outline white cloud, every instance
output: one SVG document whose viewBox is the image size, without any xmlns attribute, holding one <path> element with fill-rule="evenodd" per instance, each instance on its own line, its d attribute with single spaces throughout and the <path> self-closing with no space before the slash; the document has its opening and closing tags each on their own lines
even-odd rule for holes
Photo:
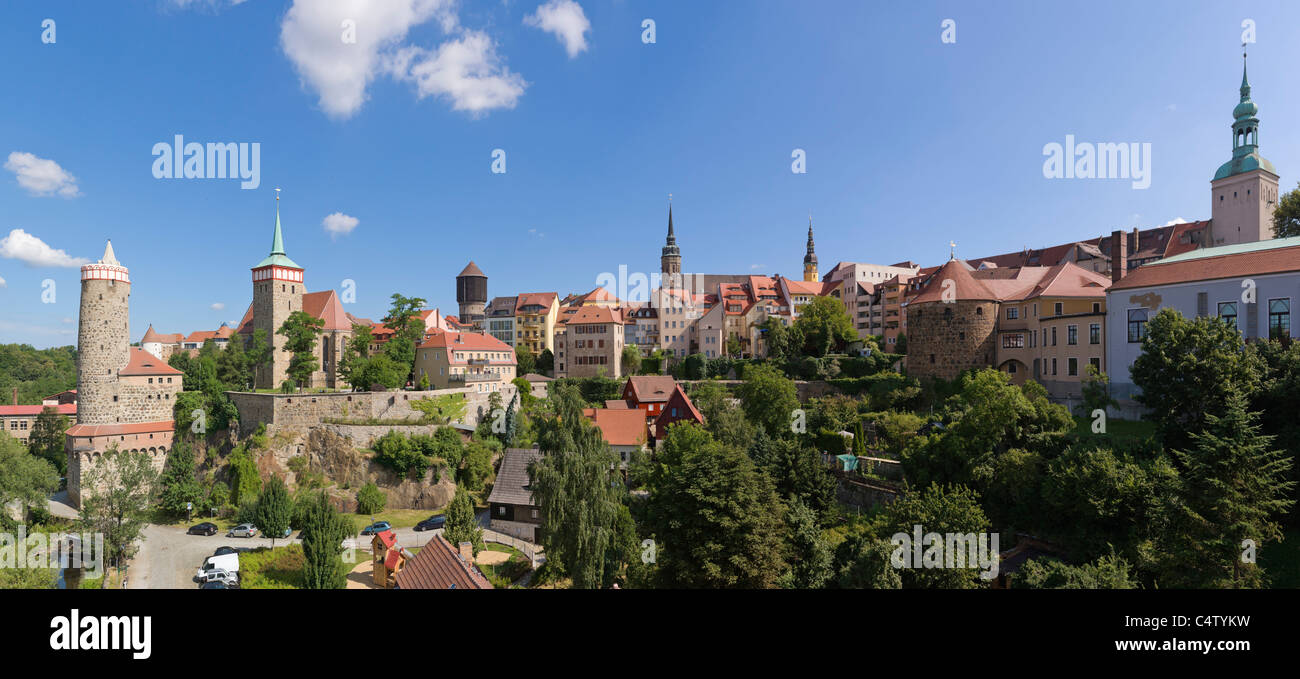
<svg viewBox="0 0 1300 679">
<path fill-rule="evenodd" d="M 209 10 L 219 10 L 227 6 L 236 6 L 244 3 L 247 0 L 166 0 L 168 4 L 178 9 L 185 10 L 195 8 Z"/>
<path fill-rule="evenodd" d="M 31 267 L 62 267 L 73 268 L 89 263 L 88 259 L 69 256 L 64 250 L 52 248 L 36 236 L 29 234 L 22 229 L 13 229 L 6 237 L 0 240 L 0 257 L 19 260 Z"/>
<path fill-rule="evenodd" d="M 1165 223 L 1161 226 L 1170 226 L 1189 223 L 1188 220 L 1179 217 Z"/>
<path fill-rule="evenodd" d="M 10 153 L 4 166 L 6 170 L 14 173 L 20 186 L 35 196 L 59 195 L 68 199 L 81 194 L 76 183 L 76 178 L 66 171 L 53 160 L 41 159 L 30 153 L 14 151 Z"/>
<path fill-rule="evenodd" d="M 210 304 L 210 309 L 216 311 L 220 311 L 225 309 L 226 305 L 220 302 Z"/>
<path fill-rule="evenodd" d="M 0 277 L 0 288 L 4 288 L 7 287 L 7 283 L 3 277 Z"/>
<path fill-rule="evenodd" d="M 580 5 L 573 0 L 548 0 L 550 1 L 538 7 L 535 13 L 524 17 L 524 23 L 555 35 L 564 46 L 569 57 L 574 58 L 588 47 L 585 34 L 591 30 L 591 25 Z"/>
<path fill-rule="evenodd" d="M 388 71 L 399 79 L 414 82 L 419 97 L 435 96 L 451 101 L 453 110 L 468 112 L 476 116 L 497 108 L 512 109 L 528 85 L 520 75 L 512 72 L 502 64 L 494 41 L 485 33 L 478 31 L 465 31 L 461 38 L 444 42 L 434 51 L 412 46 L 403 48 L 389 60 Z"/>
<path fill-rule="evenodd" d="M 332 237 L 350 234 L 355 227 L 359 224 L 359 219 L 340 212 L 335 212 L 325 217 L 322 221 L 322 225 L 326 231 L 330 233 Z"/>
<path fill-rule="evenodd" d="M 759 264 L 751 264 L 750 268 L 752 269 L 750 270 L 756 270 L 761 269 L 765 267 L 765 265 Z"/>
<path fill-rule="evenodd" d="M 545 233 L 541 232 L 534 228 L 528 229 L 528 233 L 537 237 L 540 238 L 544 237 Z"/>
<path fill-rule="evenodd" d="M 457 0 L 294 0 L 281 25 L 280 46 L 296 68 L 304 84 L 317 92 L 321 108 L 331 117 L 348 118 L 360 110 L 366 99 L 366 89 L 375 78 L 385 72 L 401 77 L 410 77 L 406 72 L 393 73 L 391 67 L 394 54 L 409 47 L 402 44 L 411 28 L 436 19 L 444 32 L 450 34 L 458 29 L 459 23 L 454 11 Z M 355 42 L 344 42 L 345 30 L 354 38 Z M 458 110 L 476 110 L 458 106 Z"/>
<path fill-rule="evenodd" d="M 70 317 L 65 317 L 61 319 L 61 322 L 65 324 L 73 324 L 76 320 Z"/>
</svg>

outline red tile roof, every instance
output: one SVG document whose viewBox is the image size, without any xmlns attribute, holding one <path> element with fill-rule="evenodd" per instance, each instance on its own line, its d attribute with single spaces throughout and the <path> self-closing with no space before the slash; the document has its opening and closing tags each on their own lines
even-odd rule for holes
<svg viewBox="0 0 1300 679">
<path fill-rule="evenodd" d="M 351 324 L 335 291 L 329 290 L 324 292 L 304 293 L 302 300 L 303 310 L 314 317 L 323 320 L 323 331 L 346 331 L 351 329 Z"/>
<path fill-rule="evenodd" d="M 656 439 L 661 439 L 666 436 L 668 426 L 678 421 L 689 420 L 702 424 L 706 421 L 703 416 L 678 384 L 655 422 Z M 678 412 L 674 417 L 673 413 L 674 407 Z"/>
<path fill-rule="evenodd" d="M 1244 252 L 1239 250 L 1240 246 L 1227 246 L 1233 249 L 1225 254 L 1214 253 L 1220 248 L 1211 248 L 1200 251 L 1199 256 L 1181 260 L 1153 262 L 1139 267 L 1128 274 L 1120 281 L 1111 285 L 1110 290 L 1117 290 L 1157 286 L 1194 281 L 1212 280 L 1300 271 L 1300 237 L 1276 241 Z"/>
<path fill-rule="evenodd" d="M 621 314 L 616 308 L 588 306 L 577 308 L 566 320 L 567 324 L 586 324 L 623 323 Z"/>
<path fill-rule="evenodd" d="M 127 424 L 75 424 L 66 431 L 67 435 L 77 437 L 96 437 L 101 436 L 174 432 L 174 421 L 161 421 L 157 422 L 133 423 Z"/>
<path fill-rule="evenodd" d="M 670 376 L 649 375 L 651 376 L 631 376 L 625 386 L 623 396 L 627 399 L 638 403 L 648 403 L 667 402 L 676 387 L 676 380 Z"/>
<path fill-rule="evenodd" d="M 908 300 L 908 305 L 923 303 L 944 301 L 945 289 L 951 290 L 952 300 L 980 300 L 995 301 L 999 298 L 983 283 L 973 277 L 966 264 L 960 260 L 950 259 L 928 280 L 924 288 L 914 297 Z M 945 286 L 944 281 L 953 280 L 953 286 Z"/>
<path fill-rule="evenodd" d="M 559 296 L 554 292 L 544 292 L 542 293 L 525 293 L 518 295 L 516 302 L 516 313 L 521 313 L 524 307 L 532 305 L 539 305 L 548 310 Z"/>
<path fill-rule="evenodd" d="M 40 414 L 45 407 L 55 408 L 62 415 L 75 416 L 77 411 L 77 404 L 72 403 L 54 406 L 32 405 L 12 405 L 0 406 L 0 416 L 35 416 Z"/>
<path fill-rule="evenodd" d="M 639 409 L 597 409 L 589 408 L 584 410 L 584 414 L 601 430 L 604 439 L 608 444 L 618 446 L 633 446 L 646 444 L 648 437 L 648 430 L 645 414 Z"/>
<path fill-rule="evenodd" d="M 473 276 L 486 277 L 473 261 L 470 261 L 468 265 L 457 275 L 457 277 L 468 276 Z"/>
<path fill-rule="evenodd" d="M 375 539 L 377 539 L 387 548 L 391 549 L 396 543 L 396 535 L 390 530 L 385 530 L 375 534 Z"/>
<path fill-rule="evenodd" d="M 435 348 L 448 349 L 450 362 L 455 363 L 464 363 L 466 359 L 454 359 L 453 352 L 460 351 L 479 351 L 502 352 L 507 354 L 506 358 L 496 359 L 491 359 L 493 363 L 516 364 L 516 357 L 515 350 L 504 342 L 490 335 L 478 333 L 439 332 L 426 336 L 426 341 L 419 345 L 419 349 Z"/>
<path fill-rule="evenodd" d="M 166 375 L 170 376 L 183 375 L 183 372 L 172 367 L 146 351 L 137 347 L 131 347 L 128 365 L 119 372 L 119 376 L 143 376 Z"/>
<path fill-rule="evenodd" d="M 493 589 L 492 584 L 480 573 L 476 567 L 466 561 L 448 541 L 440 535 L 436 535 L 411 559 L 404 566 L 397 576 L 396 585 L 398 589 Z"/>
</svg>

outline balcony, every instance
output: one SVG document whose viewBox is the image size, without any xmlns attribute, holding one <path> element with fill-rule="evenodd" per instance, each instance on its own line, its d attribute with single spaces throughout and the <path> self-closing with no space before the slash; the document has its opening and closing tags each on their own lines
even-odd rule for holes
<svg viewBox="0 0 1300 679">
<path fill-rule="evenodd" d="M 470 365 L 489 365 L 491 360 L 487 359 L 468 359 L 467 362 Z"/>
<path fill-rule="evenodd" d="M 469 384 L 499 381 L 501 376 L 494 373 L 458 373 L 449 375 L 449 381 L 454 382 L 463 382 Z"/>
</svg>

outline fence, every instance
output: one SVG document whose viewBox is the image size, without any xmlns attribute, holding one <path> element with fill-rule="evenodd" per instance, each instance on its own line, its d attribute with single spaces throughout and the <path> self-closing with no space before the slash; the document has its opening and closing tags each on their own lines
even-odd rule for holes
<svg viewBox="0 0 1300 679">
<path fill-rule="evenodd" d="M 490 529 L 483 529 L 483 538 L 485 542 L 491 542 L 512 547 L 521 551 L 529 559 L 532 568 L 536 568 L 545 561 L 544 555 L 540 554 L 540 546 Z"/>
</svg>

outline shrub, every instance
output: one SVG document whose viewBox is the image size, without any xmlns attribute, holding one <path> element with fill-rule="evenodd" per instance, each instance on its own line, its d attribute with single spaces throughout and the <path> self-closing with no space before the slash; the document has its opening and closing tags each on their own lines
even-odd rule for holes
<svg viewBox="0 0 1300 679">
<path fill-rule="evenodd" d="M 357 514 L 374 514 L 382 511 L 386 504 L 386 495 L 373 483 L 368 483 L 357 492 Z"/>
</svg>

